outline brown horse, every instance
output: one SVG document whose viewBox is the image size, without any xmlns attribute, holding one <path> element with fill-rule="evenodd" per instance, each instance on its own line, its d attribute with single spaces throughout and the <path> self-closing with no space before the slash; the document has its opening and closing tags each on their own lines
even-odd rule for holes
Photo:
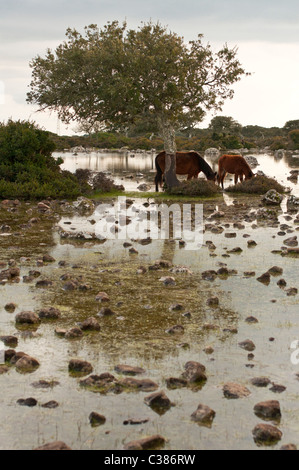
<svg viewBox="0 0 299 470">
<path fill-rule="evenodd" d="M 213 171 L 206 161 L 195 151 L 188 152 L 176 152 L 176 174 L 181 175 L 188 175 L 187 179 L 197 178 L 199 173 L 202 171 L 205 175 L 208 180 L 216 181 L 217 173 Z M 156 192 L 159 192 L 159 185 L 163 186 L 162 185 L 163 177 L 165 170 L 165 150 L 157 155 L 155 161 L 157 173 L 155 179 L 156 188 Z"/>
<path fill-rule="evenodd" d="M 244 176 L 246 181 L 254 176 L 254 174 L 250 167 L 244 158 L 240 155 L 222 155 L 218 162 L 218 168 L 217 181 L 220 186 L 220 183 L 223 189 L 224 187 L 224 180 L 228 172 L 235 175 L 235 184 L 237 184 L 239 178 L 242 183 Z"/>
</svg>

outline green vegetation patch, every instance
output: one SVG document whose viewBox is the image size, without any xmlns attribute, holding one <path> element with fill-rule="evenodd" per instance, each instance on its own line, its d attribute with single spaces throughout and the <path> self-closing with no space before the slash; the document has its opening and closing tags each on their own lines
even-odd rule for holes
<svg viewBox="0 0 299 470">
<path fill-rule="evenodd" d="M 249 180 L 244 181 L 233 186 L 229 186 L 226 190 L 227 192 L 238 193 L 255 194 L 262 195 L 266 193 L 270 190 L 273 189 L 280 193 L 284 193 L 286 188 L 279 183 L 274 179 L 258 175 L 253 178 Z"/>
</svg>

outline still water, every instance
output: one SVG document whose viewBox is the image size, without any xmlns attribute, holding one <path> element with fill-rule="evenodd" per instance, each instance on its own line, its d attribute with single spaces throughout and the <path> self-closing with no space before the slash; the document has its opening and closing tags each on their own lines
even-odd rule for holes
<svg viewBox="0 0 299 470">
<path fill-rule="evenodd" d="M 68 213 L 57 207 L 48 215 L 39 214 L 35 204 L 23 204 L 14 211 L 0 208 L 0 224 L 10 224 L 11 231 L 0 239 L 0 260 L 4 265 L 14 258 L 20 268 L 20 282 L 0 285 L 0 335 L 15 335 L 19 341 L 17 349 L 33 356 L 41 363 L 34 373 L 22 374 L 12 367 L 0 377 L 0 449 L 29 449 L 60 439 L 74 449 L 121 449 L 130 441 L 158 433 L 166 439 L 165 450 L 265 449 L 254 442 L 252 431 L 257 424 L 266 423 L 252 411 L 258 402 L 279 399 L 282 416 L 278 422 L 265 422 L 277 426 L 283 434 L 281 442 L 269 448 L 276 450 L 283 444 L 293 443 L 299 446 L 299 365 L 291 362 L 292 344 L 299 338 L 298 295 L 289 296 L 286 289 L 298 287 L 298 258 L 280 256 L 280 250 L 286 238 L 297 236 L 296 213 L 287 213 L 285 199 L 275 221 L 247 221 L 243 215 L 259 209 L 260 197 L 242 197 L 225 195 L 204 203 L 205 223 L 224 227 L 221 233 L 207 229 L 204 235 L 204 246 L 196 252 L 188 251 L 174 240 L 154 241 L 147 246 L 132 242 L 138 253 L 130 254 L 121 241 L 101 243 L 60 238 L 58 227 L 64 226 L 71 230 L 81 223 L 91 225 L 92 213 L 83 217 L 72 210 Z M 166 413 L 158 413 L 145 404 L 144 399 L 150 392 L 94 393 L 80 387 L 80 379 L 69 374 L 68 363 L 72 357 L 90 361 L 96 374 L 108 372 L 120 378 L 115 370 L 115 365 L 124 364 L 141 367 L 146 371 L 142 377 L 152 379 L 174 404 Z M 64 168 L 72 171 L 81 168 L 108 172 L 128 190 L 134 190 L 143 182 L 153 184 L 155 155 L 147 154 L 73 154 L 63 153 Z M 262 171 L 288 186 L 298 195 L 297 183 L 287 180 L 291 169 L 299 169 L 299 160 L 290 156 L 277 159 L 270 155 L 256 155 L 260 165 L 253 171 Z M 186 361 L 199 361 L 206 366 L 207 381 L 202 387 L 169 389 L 166 382 L 168 377 L 181 377 Z M 43 307 L 57 307 L 63 316 L 56 322 L 43 322 L 35 329 L 18 328 L 14 316 L 23 310 L 39 311 Z M 101 324 L 101 331 L 88 333 L 74 341 L 57 336 L 55 328 L 69 329 L 91 316 L 95 316 Z M 190 419 L 199 404 L 207 405 L 217 413 L 212 426 L 201 426 Z M 223 394 L 223 384 L 233 382 L 249 388 L 250 397 L 238 400 L 227 400 Z M 96 317 L 102 306 L 96 299 L 98 292 L 106 292 L 110 299 L 109 306 L 116 314 L 105 318 Z M 266 376 L 271 382 L 286 387 L 282 393 L 275 393 L 268 388 L 253 387 L 251 379 Z M 40 278 L 52 280 L 52 285 L 45 289 L 36 288 L 36 279 L 26 283 L 23 279 L 33 270 L 40 270 Z M 268 286 L 258 282 L 256 278 L 275 265 L 283 269 L 282 276 L 272 277 Z M 159 258 L 167 259 L 174 267 L 186 269 L 172 272 L 166 267 L 157 271 L 148 269 Z M 225 265 L 231 275 L 208 280 L 201 276 L 207 270 L 217 270 Z M 105 425 L 94 428 L 89 423 L 90 412 L 97 412 L 106 416 Z M 238 344 L 248 338 L 256 345 L 252 358 Z M 59 385 L 46 389 L 34 388 L 33 384 L 41 380 L 56 381 Z M 65 279 L 76 279 L 85 289 L 65 290 Z M 29 397 L 37 399 L 37 406 L 31 408 L 20 406 L 16 401 Z M 219 223 L 208 219 L 216 208 L 225 214 Z M 180 334 L 171 335 L 166 331 L 176 324 L 184 328 Z M 140 425 L 123 425 L 130 418 L 149 421 Z M 39 260 L 46 253 L 56 260 L 52 263 L 40 264 Z M 15 313 L 10 313 L 3 308 L 10 301 L 17 305 Z M 59 405 L 54 409 L 46 409 L 42 405 L 54 399 Z M 167 286 L 160 280 L 167 276 L 174 277 L 174 284 Z M 214 306 L 208 305 L 208 299 L 217 295 L 220 304 Z M 287 288 L 279 288 L 276 281 L 285 278 Z M 36 216 L 40 221 L 31 227 L 28 220 Z M 258 323 L 247 323 L 248 316 L 257 318 Z M 257 243 L 252 249 L 248 247 L 247 240 L 253 240 Z M 145 200 L 136 198 L 135 203 L 141 207 Z M 181 304 L 181 310 L 172 309 L 174 304 Z M 234 232 L 234 238 L 226 238 L 227 233 Z M 238 254 L 230 251 L 237 247 L 241 248 Z M 217 170 L 216 162 L 208 161 Z M 243 223 L 237 229 L 233 223 Z"/>
<path fill-rule="evenodd" d="M 62 168 L 67 170 L 73 172 L 80 168 L 88 169 L 98 172 L 108 172 L 117 184 L 123 184 L 128 191 L 135 191 L 140 184 L 145 182 L 151 185 L 150 190 L 154 190 L 155 162 L 156 153 L 150 152 L 138 153 L 128 152 L 118 153 L 94 152 L 76 154 L 65 152 L 53 154 L 55 156 L 63 158 L 64 162 Z M 278 158 L 271 154 L 253 154 L 259 164 L 252 166 L 254 172 L 263 171 L 267 176 L 276 178 L 278 182 L 292 188 L 294 194 L 299 194 L 297 185 L 287 179 L 290 175 L 290 171 L 299 168 L 299 156 L 291 153 L 286 154 Z M 215 172 L 218 168 L 218 158 L 204 157 Z M 226 186 L 232 183 L 232 179 L 228 176 L 226 180 Z"/>
</svg>

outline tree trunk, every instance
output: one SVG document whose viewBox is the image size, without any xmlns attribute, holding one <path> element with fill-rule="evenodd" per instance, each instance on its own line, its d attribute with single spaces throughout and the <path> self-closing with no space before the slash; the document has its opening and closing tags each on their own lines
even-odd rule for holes
<svg viewBox="0 0 299 470">
<path fill-rule="evenodd" d="M 159 119 L 159 125 L 163 140 L 164 140 L 165 160 L 165 171 L 164 175 L 167 188 L 172 188 L 179 185 L 180 183 L 176 175 L 176 150 L 175 132 L 173 127 L 171 123 L 167 120 Z"/>
</svg>

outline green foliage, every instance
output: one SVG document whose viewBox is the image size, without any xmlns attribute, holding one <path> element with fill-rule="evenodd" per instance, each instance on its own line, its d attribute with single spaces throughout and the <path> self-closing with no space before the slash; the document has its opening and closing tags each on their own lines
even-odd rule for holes
<svg viewBox="0 0 299 470">
<path fill-rule="evenodd" d="M 295 130 L 290 131 L 288 135 L 293 144 L 293 148 L 298 150 L 299 148 L 299 128 L 297 129 L 293 129 Z"/>
<path fill-rule="evenodd" d="M 226 190 L 227 192 L 238 193 L 255 194 L 262 195 L 268 192 L 269 190 L 274 189 L 280 193 L 285 193 L 285 188 L 274 179 L 258 175 L 248 180 L 246 180 L 233 186 L 229 186 Z"/>
<path fill-rule="evenodd" d="M 167 193 L 171 195 L 183 196 L 198 197 L 211 197 L 216 195 L 220 193 L 220 189 L 214 182 L 203 179 L 200 178 L 182 182 L 179 186 L 167 190 Z"/>
<path fill-rule="evenodd" d="M 61 120 L 68 122 L 75 120 L 82 124 L 86 130 L 98 128 L 99 124 L 108 128 L 124 129 L 131 125 L 138 125 L 145 122 L 148 130 L 157 129 L 162 133 L 170 123 L 173 128 L 191 125 L 201 121 L 206 110 L 221 109 L 225 100 L 233 96 L 232 84 L 239 80 L 245 73 L 237 58 L 237 48 L 229 49 L 226 44 L 215 54 L 209 44 L 203 45 L 202 35 L 186 44 L 183 38 L 157 23 L 144 23 L 136 30 L 129 30 L 126 23 L 120 25 L 116 20 L 99 29 L 96 24 L 86 27 L 84 36 L 75 30 L 68 29 L 66 33 L 67 39 L 53 51 L 49 50 L 44 58 L 38 56 L 31 61 L 32 79 L 27 101 L 43 108 L 57 111 Z"/>
<path fill-rule="evenodd" d="M 7 124 L 3 123 L 0 126 L 0 198 L 39 199 L 43 199 L 48 197 L 55 198 L 74 198 L 79 196 L 82 191 L 88 191 L 89 187 L 86 184 L 80 185 L 75 175 L 65 171 L 61 171 L 59 164 L 51 155 L 55 147 L 48 132 L 43 131 L 30 122 L 26 121 L 15 121 L 9 120 Z"/>
</svg>

